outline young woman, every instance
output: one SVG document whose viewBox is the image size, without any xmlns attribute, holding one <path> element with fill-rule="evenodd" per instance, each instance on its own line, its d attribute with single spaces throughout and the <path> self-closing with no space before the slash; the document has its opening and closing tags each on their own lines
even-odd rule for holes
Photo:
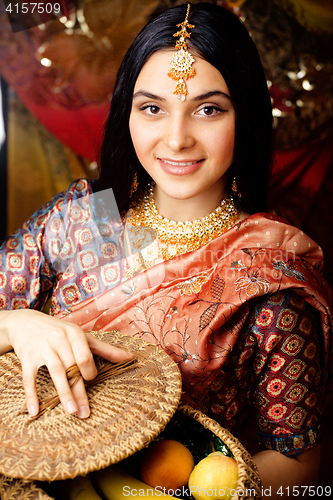
<svg viewBox="0 0 333 500">
<path fill-rule="evenodd" d="M 320 417 L 329 380 L 331 318 L 330 314 L 331 294 L 320 274 L 322 256 L 320 248 L 303 233 L 277 217 L 265 214 L 272 144 L 272 117 L 270 100 L 259 56 L 248 32 L 235 15 L 215 5 L 203 3 L 188 8 L 185 4 L 161 13 L 144 28 L 130 47 L 119 70 L 100 156 L 101 175 L 97 184 L 81 179 L 42 208 L 3 244 L 1 255 L 0 298 L 2 310 L 0 314 L 1 353 L 13 348 L 21 360 L 29 414 L 39 411 L 34 379 L 40 365 L 47 365 L 65 409 L 85 419 L 90 413 L 83 383 L 70 390 L 64 371 L 76 362 L 86 380 L 96 375 L 92 352 L 114 361 L 126 359 L 128 354 L 97 341 L 85 331 L 118 329 L 160 345 L 178 364 L 183 377 L 184 401 L 209 415 L 233 432 L 249 407 L 255 407 L 259 443 L 264 449 L 253 454 L 265 488 L 271 486 L 274 499 L 280 486 L 314 485 L 318 474 Z M 111 187 L 126 230 L 108 213 Z M 51 297 L 50 316 L 39 312 Z"/>
</svg>

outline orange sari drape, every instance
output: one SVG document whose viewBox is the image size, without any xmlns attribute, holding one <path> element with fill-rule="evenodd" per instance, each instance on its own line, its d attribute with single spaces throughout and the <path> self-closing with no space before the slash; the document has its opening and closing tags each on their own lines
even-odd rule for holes
<svg viewBox="0 0 333 500">
<path fill-rule="evenodd" d="M 332 292 L 321 275 L 322 255 L 321 249 L 305 234 L 278 217 L 265 214 L 255 214 L 245 219 L 223 234 L 200 249 L 157 264 L 137 274 L 115 287 L 71 307 L 71 311 L 65 319 L 78 324 L 86 330 L 108 330 L 117 329 L 124 333 L 142 338 L 160 346 L 177 362 L 182 373 L 185 393 L 184 401 L 195 406 L 203 398 L 208 387 L 220 372 L 227 356 L 231 351 L 239 336 L 247 314 L 242 306 L 248 304 L 251 299 L 284 290 L 292 289 L 320 312 L 323 334 L 323 361 L 326 372 L 325 381 L 331 369 Z"/>
</svg>

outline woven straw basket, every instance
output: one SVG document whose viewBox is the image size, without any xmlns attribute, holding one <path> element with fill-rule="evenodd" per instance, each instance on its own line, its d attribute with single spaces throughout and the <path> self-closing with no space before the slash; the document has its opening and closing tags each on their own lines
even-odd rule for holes
<svg viewBox="0 0 333 500">
<path fill-rule="evenodd" d="M 173 418 L 195 420 L 222 440 L 231 451 L 238 464 L 239 476 L 236 495 L 231 500 L 261 499 L 261 485 L 257 469 L 249 454 L 234 436 L 215 421 L 202 413 L 187 406 L 179 406 L 181 391 L 181 377 L 177 366 L 166 353 L 150 343 L 115 332 L 92 332 L 96 337 L 133 353 L 139 361 L 138 367 L 87 389 L 92 415 L 86 420 L 81 420 L 64 412 L 61 405 L 29 423 L 29 416 L 21 411 L 26 407 L 20 364 L 15 354 L 9 353 L 0 357 L 0 500 L 52 500 L 39 486 L 37 481 L 52 481 L 76 477 L 108 466 L 129 457 L 146 446 L 162 432 Z M 38 374 L 37 388 L 40 399 L 55 393 L 47 369 L 41 369 Z"/>
<path fill-rule="evenodd" d="M 1 500 L 52 500 L 50 496 L 38 486 L 35 482 L 31 481 L 25 481 L 21 479 L 15 479 L 6 477 L 0 475 L 0 496 Z"/>
<path fill-rule="evenodd" d="M 179 404 L 181 393 L 181 377 L 177 366 L 166 353 L 157 347 L 140 339 L 127 336 L 117 332 L 91 332 L 98 338 L 133 353 L 139 362 L 135 368 L 87 389 L 91 410 L 89 419 L 83 420 L 66 413 L 60 405 L 31 422 L 25 411 L 26 405 L 22 379 L 20 362 L 14 353 L 8 353 L 0 357 L 0 494 L 2 500 L 13 498 L 44 498 L 35 484 L 9 480 L 15 478 L 27 480 L 51 481 L 76 477 L 100 469 L 124 459 L 145 446 L 158 435 L 172 417 Z M 55 390 L 47 369 L 43 367 L 38 371 L 37 390 L 40 400 L 53 395 Z M 17 488 L 17 495 L 7 496 L 6 490 Z M 22 488 L 26 488 L 26 496 L 19 496 Z M 97 358 L 97 365 L 106 361 Z"/>
<path fill-rule="evenodd" d="M 237 493 L 233 496 L 231 500 L 243 500 L 252 499 L 261 500 L 261 482 L 257 468 L 252 459 L 251 456 L 239 441 L 227 430 L 222 427 L 214 420 L 208 417 L 201 412 L 188 406 L 180 406 L 177 411 L 174 417 L 176 420 L 181 414 L 181 417 L 194 419 L 201 424 L 204 428 L 209 430 L 225 443 L 233 455 L 238 465 L 238 476 Z"/>
</svg>

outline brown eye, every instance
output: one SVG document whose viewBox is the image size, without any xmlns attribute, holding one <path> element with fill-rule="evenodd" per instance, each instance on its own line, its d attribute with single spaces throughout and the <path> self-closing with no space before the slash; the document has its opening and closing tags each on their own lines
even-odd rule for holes
<svg viewBox="0 0 333 500">
<path fill-rule="evenodd" d="M 210 106 L 207 106 L 203 108 L 204 114 L 209 116 L 213 114 L 215 110 L 214 107 Z"/>
<path fill-rule="evenodd" d="M 140 107 L 140 111 L 142 111 L 146 114 L 151 115 L 156 115 L 160 113 L 161 111 L 161 109 L 156 105 L 147 104 Z"/>
<path fill-rule="evenodd" d="M 153 114 L 157 114 L 160 110 L 161 109 L 157 106 L 149 106 L 150 112 Z"/>
<path fill-rule="evenodd" d="M 214 105 L 206 105 L 208 106 L 203 106 L 203 107 L 199 109 L 198 114 L 204 116 L 214 116 L 219 114 L 220 113 L 226 111 Z"/>
</svg>

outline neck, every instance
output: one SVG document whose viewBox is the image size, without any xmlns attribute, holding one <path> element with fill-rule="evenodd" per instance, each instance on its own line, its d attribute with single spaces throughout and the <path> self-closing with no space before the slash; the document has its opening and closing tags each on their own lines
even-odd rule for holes
<svg viewBox="0 0 333 500">
<path fill-rule="evenodd" d="M 223 190 L 219 190 L 215 193 L 210 193 L 209 197 L 205 193 L 201 193 L 197 196 L 185 199 L 173 198 L 167 196 L 159 189 L 155 185 L 154 192 L 154 199 L 156 207 L 160 215 L 170 220 L 182 222 L 188 221 L 192 221 L 203 218 L 213 212 L 220 204 L 222 199 L 227 198 L 229 194 Z"/>
</svg>

